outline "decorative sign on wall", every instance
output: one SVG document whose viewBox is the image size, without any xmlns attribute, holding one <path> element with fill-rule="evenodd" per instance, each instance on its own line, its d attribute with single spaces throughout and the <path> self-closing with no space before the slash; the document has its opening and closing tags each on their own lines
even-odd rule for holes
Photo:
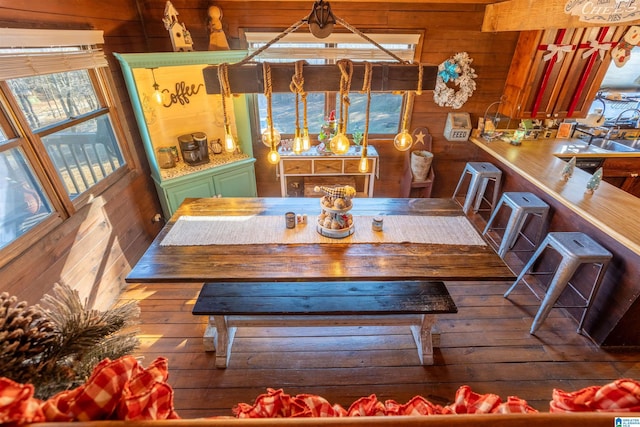
<svg viewBox="0 0 640 427">
<path fill-rule="evenodd" d="M 568 0 L 565 6 L 565 13 L 579 17 L 580 21 L 592 23 L 597 23 L 610 24 L 621 23 L 640 19 L 640 2 L 637 0 Z"/>
<path fill-rule="evenodd" d="M 204 84 L 192 84 L 190 85 L 183 81 L 175 83 L 175 88 L 173 93 L 168 89 L 163 89 L 161 93 L 166 94 L 163 98 L 164 101 L 162 105 L 167 108 L 171 107 L 174 104 L 178 104 L 182 105 L 189 104 L 190 101 L 189 98 L 198 94 L 201 88 L 204 87 Z"/>
</svg>

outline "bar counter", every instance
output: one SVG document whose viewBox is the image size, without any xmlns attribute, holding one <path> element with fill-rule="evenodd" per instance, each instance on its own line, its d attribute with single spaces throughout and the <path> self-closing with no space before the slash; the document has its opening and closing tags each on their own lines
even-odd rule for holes
<svg viewBox="0 0 640 427">
<path fill-rule="evenodd" d="M 603 181 L 591 195 L 585 190 L 591 174 L 576 168 L 571 178 L 565 182 L 561 177 L 566 162 L 557 157 L 621 157 L 619 153 L 606 153 L 596 147 L 587 147 L 583 140 L 569 139 L 526 140 L 518 147 L 502 141 L 488 142 L 480 138 L 471 137 L 470 142 L 478 148 L 475 159 L 492 162 L 503 171 L 502 191 L 529 191 L 539 196 L 551 206 L 551 219 L 549 231 L 580 231 L 586 233 L 606 247 L 614 256 L 593 307 L 586 320 L 585 329 L 590 337 L 599 345 L 614 346 L 640 346 L 640 334 L 637 326 L 640 322 L 640 250 L 640 199 Z M 635 152 L 627 157 L 640 154 Z"/>
<path fill-rule="evenodd" d="M 577 139 L 524 140 L 519 147 L 502 141 L 487 142 L 481 139 L 471 138 L 472 142 L 498 160 L 511 168 L 521 176 L 570 210 L 612 237 L 640 256 L 640 199 L 603 181 L 593 194 L 586 193 L 586 186 L 591 174 L 576 168 L 572 177 L 566 183 L 562 178 L 562 171 L 567 163 L 556 156 L 569 157 L 640 157 L 640 153 L 614 153 L 587 146 L 585 142 Z"/>
</svg>

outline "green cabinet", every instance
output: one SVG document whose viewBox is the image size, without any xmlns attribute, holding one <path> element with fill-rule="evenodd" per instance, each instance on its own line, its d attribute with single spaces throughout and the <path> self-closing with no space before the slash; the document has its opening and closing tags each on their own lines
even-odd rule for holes
<svg viewBox="0 0 640 427">
<path fill-rule="evenodd" d="M 243 94 L 234 96 L 224 112 L 220 95 L 210 95 L 206 93 L 202 70 L 211 64 L 238 62 L 246 56 L 246 51 L 219 51 L 215 52 L 171 52 L 140 54 L 114 54 L 121 66 L 151 172 L 163 210 L 163 214 L 168 220 L 185 198 L 212 197 L 257 197 L 257 192 L 249 113 L 249 98 Z M 208 143 L 224 139 L 224 120 L 226 116 L 239 148 L 236 152 L 216 154 L 209 148 L 209 163 L 193 165 L 183 162 L 178 136 L 200 132 L 206 134 Z M 173 148 L 178 154 L 176 167 L 161 169 L 156 152 Z M 156 99 L 156 91 L 160 93 L 160 99 Z"/>
<path fill-rule="evenodd" d="M 215 168 L 215 171 L 206 171 L 161 182 L 154 180 L 164 213 L 168 217 L 173 214 L 180 205 L 186 198 L 222 197 L 256 197 L 257 193 L 255 181 L 255 174 L 253 165 L 254 159 L 248 162 L 236 163 Z"/>
</svg>

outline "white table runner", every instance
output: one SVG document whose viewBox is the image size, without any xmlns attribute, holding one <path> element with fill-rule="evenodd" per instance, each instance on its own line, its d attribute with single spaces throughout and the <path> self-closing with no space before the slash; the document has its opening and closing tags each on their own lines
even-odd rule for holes
<svg viewBox="0 0 640 427">
<path fill-rule="evenodd" d="M 316 230 L 317 215 L 308 216 L 308 224 L 299 224 L 293 229 L 286 229 L 285 224 L 285 216 L 183 216 L 179 218 L 161 242 L 161 246 L 239 245 L 246 244 L 320 244 L 339 243 L 412 243 L 458 245 L 486 245 L 485 241 L 464 216 L 414 216 L 392 215 L 384 216 L 384 227 L 382 233 L 371 230 L 372 216 L 354 216 L 355 233 L 343 239 L 334 239 L 320 235 Z"/>
</svg>

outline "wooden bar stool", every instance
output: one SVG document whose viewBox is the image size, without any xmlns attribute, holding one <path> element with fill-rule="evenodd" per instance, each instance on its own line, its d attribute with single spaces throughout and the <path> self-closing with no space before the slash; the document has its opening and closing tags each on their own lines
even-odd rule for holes
<svg viewBox="0 0 640 427">
<path fill-rule="evenodd" d="M 528 192 L 504 192 L 501 197 L 485 227 L 482 235 L 490 238 L 489 231 L 504 230 L 497 252 L 502 259 L 506 254 L 514 245 L 518 237 L 521 235 L 531 244 L 534 250 L 540 240 L 544 227 L 546 223 L 549 211 L 549 205 L 533 194 Z M 536 216 L 541 220 L 533 239 L 531 239 L 523 233 L 523 228 L 530 215 Z M 505 228 L 496 227 L 494 222 L 502 208 L 510 208 L 511 212 Z"/>
<path fill-rule="evenodd" d="M 577 333 L 581 332 L 584 320 L 602 281 L 612 254 L 584 233 L 578 232 L 549 232 L 513 284 L 504 295 L 505 299 L 520 282 L 526 285 L 537 298 L 543 300 L 532 324 L 530 332 L 533 335 L 546 318 L 553 307 L 572 308 L 585 308 L 578 324 Z M 550 249 L 556 250 L 562 258 L 556 268 L 550 283 L 543 298 L 541 298 L 527 281 L 523 280 L 525 275 L 550 274 L 547 272 L 533 271 L 533 266 L 543 253 Z M 582 264 L 594 264 L 598 269 L 595 280 L 588 295 L 584 295 L 570 282 L 578 269 Z M 556 305 L 558 298 L 568 286 L 583 300 L 585 304 L 566 306 Z"/>
<path fill-rule="evenodd" d="M 452 198 L 456 200 L 457 193 L 461 189 L 467 175 L 470 175 L 470 180 L 463 206 L 464 214 L 468 214 L 473 206 L 473 211 L 478 212 L 480 208 L 482 201 L 486 200 L 484 195 L 489 181 L 493 181 L 493 195 L 491 201 L 487 201 L 493 210 L 496 205 L 500 189 L 502 171 L 492 164 L 487 162 L 468 162 L 454 191 Z"/>
</svg>

